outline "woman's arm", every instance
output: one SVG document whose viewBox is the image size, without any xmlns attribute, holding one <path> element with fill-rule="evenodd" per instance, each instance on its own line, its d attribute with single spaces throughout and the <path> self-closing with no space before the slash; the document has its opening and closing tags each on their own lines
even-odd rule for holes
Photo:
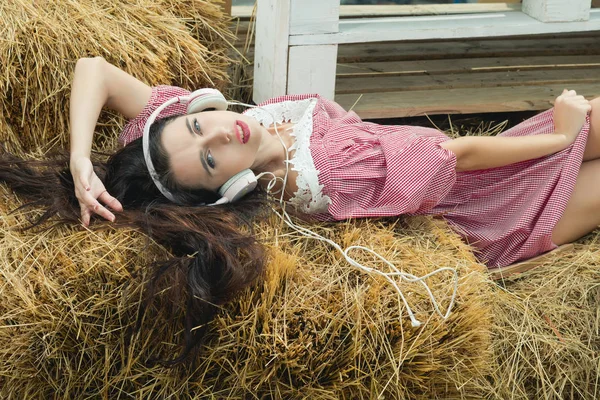
<svg viewBox="0 0 600 400">
<path fill-rule="evenodd" d="M 105 106 L 118 112 L 130 119 L 138 115 L 146 105 L 151 95 L 151 87 L 138 80 L 132 76 L 110 64 L 100 57 L 94 58 L 84 58 L 77 61 L 72 86 L 70 104 L 70 124 L 71 158 L 81 156 L 89 158 L 91 150 L 91 144 L 96 124 L 101 110 Z"/>
<path fill-rule="evenodd" d="M 562 150 L 570 144 L 565 134 L 544 134 L 530 136 L 514 137 L 492 137 L 474 136 L 462 137 L 444 142 L 440 146 L 455 153 L 457 160 L 456 171 L 467 171 L 499 167 L 552 154 Z"/>
<path fill-rule="evenodd" d="M 104 185 L 94 172 L 90 157 L 93 136 L 99 115 L 104 106 L 113 109 L 128 118 L 133 118 L 141 112 L 150 98 L 151 94 L 151 88 L 125 72 L 111 65 L 101 58 L 97 57 L 77 60 L 72 86 L 70 104 L 70 170 L 73 177 L 76 196 L 80 204 L 82 222 L 84 226 L 89 225 L 91 215 L 95 213 L 106 219 L 114 221 L 116 217 L 103 204 L 117 211 L 122 211 L 122 204 L 105 190 Z"/>
<path fill-rule="evenodd" d="M 591 109 L 590 103 L 581 96 L 577 96 L 575 92 L 565 90 L 556 100 L 554 113 L 555 133 L 515 137 L 481 137 L 475 136 L 459 138 L 444 142 L 440 146 L 455 153 L 457 160 L 456 171 L 466 171 L 499 167 L 552 154 L 564 149 L 574 142 L 584 123 L 587 114 Z"/>
</svg>

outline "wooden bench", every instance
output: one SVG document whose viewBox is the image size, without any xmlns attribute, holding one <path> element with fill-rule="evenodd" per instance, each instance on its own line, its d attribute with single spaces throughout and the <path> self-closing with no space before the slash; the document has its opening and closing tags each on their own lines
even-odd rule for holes
<svg viewBox="0 0 600 400">
<path fill-rule="evenodd" d="M 565 1 L 551 0 L 524 0 L 523 7 L 518 4 L 468 4 L 449 6 L 393 6 L 360 7 L 340 6 L 338 0 L 258 0 L 254 73 L 254 101 L 259 102 L 277 95 L 299 93 L 318 93 L 356 111 L 364 118 L 384 118 L 428 114 L 531 110 L 546 109 L 565 86 L 591 97 L 600 95 L 600 9 L 591 9 L 589 0 Z"/>
</svg>

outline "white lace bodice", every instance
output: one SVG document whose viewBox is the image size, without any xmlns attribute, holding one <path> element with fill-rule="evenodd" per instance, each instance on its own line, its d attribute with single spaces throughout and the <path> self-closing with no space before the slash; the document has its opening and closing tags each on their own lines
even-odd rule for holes
<svg viewBox="0 0 600 400">
<path fill-rule="evenodd" d="M 290 168 L 297 172 L 297 190 L 289 201 L 297 210 L 306 213 L 320 213 L 327 212 L 327 207 L 331 202 L 330 198 L 322 193 L 323 185 L 319 184 L 318 177 L 319 173 L 314 164 L 309 146 L 313 128 L 313 110 L 317 102 L 316 98 L 296 101 L 285 101 L 247 110 L 245 114 L 257 119 L 263 126 L 268 127 L 275 122 L 280 123 L 289 121 L 294 123 L 291 133 L 295 143 L 287 150 L 295 152 L 289 162 Z"/>
</svg>

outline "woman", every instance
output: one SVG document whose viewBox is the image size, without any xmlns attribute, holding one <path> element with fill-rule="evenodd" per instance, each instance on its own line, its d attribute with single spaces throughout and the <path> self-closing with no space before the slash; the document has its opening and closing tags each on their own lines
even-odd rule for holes
<svg viewBox="0 0 600 400">
<path fill-rule="evenodd" d="M 589 102 L 571 90 L 558 97 L 554 109 L 541 114 L 496 137 L 465 137 L 450 139 L 434 129 L 402 126 L 392 127 L 363 122 L 352 112 L 347 112 L 333 102 L 314 96 L 284 96 L 241 114 L 224 111 L 205 111 L 186 115 L 185 105 L 176 104 L 165 109 L 150 129 L 150 154 L 160 182 L 180 205 L 214 203 L 220 196 L 215 192 L 231 177 L 244 169 L 288 179 L 277 188 L 300 211 L 322 220 L 414 214 L 442 215 L 457 232 L 478 250 L 478 257 L 490 267 L 503 266 L 544 253 L 588 233 L 600 223 L 600 191 L 594 181 L 600 174 L 600 110 L 600 98 Z M 189 92 L 173 87 L 151 88 L 100 58 L 79 60 L 76 67 L 71 96 L 71 142 L 70 169 L 83 224 L 87 226 L 93 213 L 114 222 L 116 213 L 153 206 L 167 216 L 166 210 L 189 210 L 195 225 L 191 230 L 199 237 L 191 244 L 207 249 L 202 256 L 212 255 L 216 236 L 204 233 L 213 227 L 201 221 L 235 218 L 264 200 L 261 189 L 239 202 L 213 207 L 176 207 L 160 191 L 150 177 L 141 146 L 142 131 L 150 114 L 171 96 L 186 96 Z M 91 140 L 100 110 L 106 105 L 131 119 L 120 138 L 125 147 L 110 158 L 104 178 L 97 175 L 90 160 Z M 218 278 L 206 279 L 207 269 L 191 267 L 187 272 L 189 288 L 200 281 L 194 297 L 219 304 L 227 300 L 224 292 L 213 294 L 225 275 L 214 262 L 209 271 Z M 238 233 L 239 240 L 219 253 L 232 272 L 237 271 L 236 288 L 249 284 L 263 267 L 263 257 L 255 250 L 253 274 L 236 262 L 235 249 L 252 240 Z M 189 352 L 198 337 L 189 337 L 182 358 Z M 192 245 L 178 250 L 181 255 L 195 252 Z M 161 241 L 173 245 L 175 237 L 165 234 Z M 272 179 L 266 176 L 259 183 L 264 190 Z M 182 225 L 190 224 L 188 217 L 178 219 Z M 189 303 L 187 316 L 197 307 Z M 190 319 L 188 329 L 199 321 Z M 11 183 L 6 173 L 0 178 Z"/>
<path fill-rule="evenodd" d="M 353 112 L 347 113 L 334 103 L 320 98 L 309 105 L 312 96 L 289 96 L 272 100 L 266 104 L 292 106 L 292 101 L 304 103 L 303 108 L 280 110 L 267 105 L 268 114 L 255 109 L 241 115 L 229 112 L 204 112 L 172 120 L 157 128 L 158 144 L 165 157 L 163 165 L 169 172 L 165 179 L 175 194 L 182 188 L 215 192 L 229 177 L 248 167 L 257 173 L 268 171 L 282 178 L 286 172 L 285 151 L 275 133 L 272 113 L 284 115 L 279 128 L 292 161 L 285 194 L 300 210 L 326 220 L 407 214 L 441 214 L 478 252 L 480 258 L 490 267 L 505 266 L 537 255 L 574 240 L 593 230 L 600 222 L 600 198 L 595 181 L 600 173 L 600 112 L 591 109 L 600 107 L 600 98 L 590 102 L 571 91 L 565 91 L 557 100 L 555 108 L 531 119 L 497 137 L 463 137 L 451 140 L 436 130 L 417 127 L 388 127 L 362 122 Z M 121 205 L 93 173 L 89 159 L 91 138 L 97 115 L 104 104 L 133 119 L 120 137 L 125 144 L 140 137 L 148 115 L 168 98 L 189 93 L 176 88 L 152 89 L 99 59 L 80 61 L 73 86 L 71 166 L 84 225 L 93 212 L 112 220 L 114 216 L 104 205 L 120 211 Z M 79 82 L 94 80 L 84 72 L 93 70 L 103 79 L 95 79 L 96 88 L 86 89 L 96 97 L 82 96 Z M 236 140 L 236 132 L 242 126 L 250 131 L 248 144 Z M 183 114 L 181 105 L 163 111 L 163 116 Z M 298 128 L 298 124 L 306 124 L 303 114 L 313 114 L 308 127 Z M 308 131 L 309 138 L 296 138 L 301 130 Z M 586 123 L 586 115 L 591 111 L 591 123 Z M 210 197 L 197 202 L 215 201 Z"/>
</svg>

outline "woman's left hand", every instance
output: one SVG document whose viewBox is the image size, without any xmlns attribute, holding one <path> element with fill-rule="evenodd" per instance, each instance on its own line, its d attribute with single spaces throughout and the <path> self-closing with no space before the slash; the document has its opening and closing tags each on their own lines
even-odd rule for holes
<svg viewBox="0 0 600 400">
<path fill-rule="evenodd" d="M 110 207 L 112 210 L 119 211 L 123 210 L 121 203 L 115 198 L 108 193 L 100 179 L 93 170 L 93 166 L 89 158 L 83 157 L 78 157 L 70 160 L 70 168 L 74 183 L 76 196 L 80 204 L 81 212 L 81 219 L 84 226 L 89 226 L 91 215 L 95 213 L 114 223 L 115 217 L 106 207 Z M 101 205 L 101 200 L 106 206 Z"/>
<path fill-rule="evenodd" d="M 555 133 L 565 135 L 569 145 L 573 143 L 581 130 L 585 122 L 587 114 L 591 111 L 592 107 L 589 101 L 582 96 L 577 94 L 574 90 L 569 90 L 565 89 L 561 95 L 556 98 L 554 109 L 554 117 Z"/>
</svg>

